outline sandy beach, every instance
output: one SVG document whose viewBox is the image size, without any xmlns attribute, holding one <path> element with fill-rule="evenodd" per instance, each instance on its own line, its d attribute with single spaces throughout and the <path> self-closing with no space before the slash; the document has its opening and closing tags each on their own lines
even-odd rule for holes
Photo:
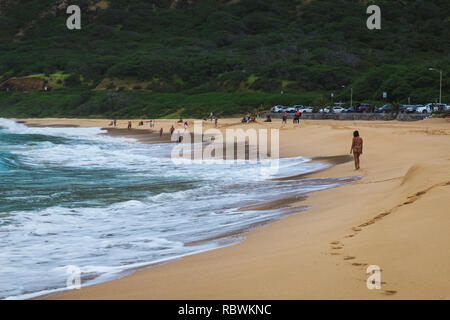
<svg viewBox="0 0 450 320">
<path fill-rule="evenodd" d="M 313 174 L 308 177 L 362 177 L 358 181 L 336 188 L 309 194 L 307 198 L 293 201 L 293 205 L 310 206 L 308 210 L 287 217 L 246 233 L 245 240 L 235 245 L 185 257 L 166 264 L 140 270 L 123 278 L 45 297 L 49 299 L 450 299 L 450 145 L 450 119 L 430 119 L 418 122 L 338 121 L 302 121 L 299 126 L 289 123 L 283 126 L 279 120 L 270 123 L 241 124 L 239 119 L 220 119 L 218 128 L 222 130 L 231 127 L 280 129 L 280 157 L 304 156 L 309 158 L 326 157 L 345 157 L 349 154 L 353 130 L 358 130 L 364 140 L 364 153 L 361 158 L 361 170 L 355 172 L 353 162 L 337 161 L 333 167 Z M 132 131 L 125 130 L 128 120 L 119 120 L 117 129 L 109 130 L 110 134 L 137 138 L 146 143 L 169 141 L 168 129 L 173 125 L 177 126 L 176 120 L 157 120 L 155 132 L 149 132 L 148 122 L 140 130 L 135 119 Z M 53 119 L 16 119 L 32 125 L 51 125 L 91 127 L 107 127 L 111 120 Z M 381 268 L 382 285 L 380 290 L 369 290 L 366 286 L 366 267 L 374 264 Z M 213 123 L 203 121 L 204 129 L 215 127 Z M 166 134 L 159 138 L 160 127 Z M 194 120 L 188 119 L 190 127 Z"/>
</svg>

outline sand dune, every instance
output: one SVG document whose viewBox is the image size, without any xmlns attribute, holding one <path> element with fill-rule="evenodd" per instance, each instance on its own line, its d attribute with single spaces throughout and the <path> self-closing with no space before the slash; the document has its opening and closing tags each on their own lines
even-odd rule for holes
<svg viewBox="0 0 450 320">
<path fill-rule="evenodd" d="M 280 128 L 280 155 L 285 157 L 300 155 L 310 157 L 347 155 L 350 149 L 352 131 L 358 128 L 364 141 L 364 153 L 361 158 L 361 171 L 355 171 L 351 161 L 311 175 L 315 177 L 335 177 L 362 176 L 359 181 L 337 188 L 314 193 L 297 205 L 311 205 L 310 209 L 245 234 L 246 240 L 236 245 L 188 257 L 163 265 L 141 270 L 125 278 L 51 296 L 52 299 L 345 299 L 450 299 L 450 172 L 450 121 L 442 119 L 432 119 L 419 122 L 305 121 L 298 126 L 291 124 L 283 127 L 280 122 L 252 124 L 248 126 Z M 381 269 L 382 285 L 380 290 L 370 290 L 366 288 L 367 265 L 378 265 Z M 33 120 L 33 123 L 99 125 L 99 120 Z M 219 127 L 240 126 L 238 119 L 220 119 Z M 168 120 L 158 122 L 169 127 L 174 121 Z"/>
</svg>

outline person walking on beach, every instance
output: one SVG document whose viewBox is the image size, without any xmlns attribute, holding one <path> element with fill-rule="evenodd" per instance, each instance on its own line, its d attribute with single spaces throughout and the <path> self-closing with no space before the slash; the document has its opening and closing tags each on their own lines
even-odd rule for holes
<svg viewBox="0 0 450 320">
<path fill-rule="evenodd" d="M 174 130 L 175 132 L 175 129 L 173 125 L 172 126 L 170 129 L 170 134 L 172 137 Z"/>
<path fill-rule="evenodd" d="M 160 131 L 160 138 L 162 136 L 163 132 L 163 128 L 161 128 Z"/>
<path fill-rule="evenodd" d="M 218 118 L 216 116 L 214 120 L 215 127 L 217 127 L 218 122 Z"/>
<path fill-rule="evenodd" d="M 132 124 L 130 120 L 128 123 L 128 129 L 129 131 L 132 127 Z"/>
<path fill-rule="evenodd" d="M 299 124 L 299 122 L 301 114 L 300 110 L 297 110 L 293 121 L 294 125 L 295 123 Z"/>
<path fill-rule="evenodd" d="M 359 170 L 360 168 L 360 161 L 359 159 L 363 152 L 363 139 L 359 136 L 359 132 L 354 130 L 352 144 L 350 154 L 353 153 L 354 157 L 355 166 L 355 170 Z"/>
<path fill-rule="evenodd" d="M 287 123 L 287 112 L 284 112 L 283 116 L 282 117 L 282 123 L 285 124 Z"/>
</svg>

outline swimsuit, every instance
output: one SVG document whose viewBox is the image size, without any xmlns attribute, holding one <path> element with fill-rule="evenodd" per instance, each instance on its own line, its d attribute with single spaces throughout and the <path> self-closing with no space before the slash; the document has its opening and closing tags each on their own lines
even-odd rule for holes
<svg viewBox="0 0 450 320">
<path fill-rule="evenodd" d="M 356 141 L 360 142 L 361 142 L 361 145 L 357 145 L 353 145 L 352 149 L 353 151 L 353 153 L 362 153 L 362 143 L 362 139 L 356 139 L 356 140 L 355 142 L 355 139 L 353 143 L 356 144 L 356 142 Z"/>
<path fill-rule="evenodd" d="M 362 147 L 360 146 L 354 146 L 353 148 L 353 152 L 356 153 L 361 153 L 362 149 Z"/>
</svg>

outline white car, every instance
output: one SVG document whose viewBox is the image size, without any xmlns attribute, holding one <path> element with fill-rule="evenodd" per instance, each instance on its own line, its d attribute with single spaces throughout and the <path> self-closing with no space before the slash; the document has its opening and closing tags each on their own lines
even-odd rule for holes
<svg viewBox="0 0 450 320">
<path fill-rule="evenodd" d="M 313 108 L 311 107 L 304 107 L 300 109 L 299 109 L 301 113 L 311 113 L 313 112 Z"/>
<path fill-rule="evenodd" d="M 335 106 L 332 108 L 334 113 L 342 113 L 345 109 L 343 107 L 337 106 Z"/>
<path fill-rule="evenodd" d="M 448 110 L 447 106 L 444 104 L 434 103 L 430 103 L 424 106 L 419 106 L 416 110 L 417 113 L 431 113 L 434 111 L 438 111 L 439 109 L 444 110 Z"/>
<path fill-rule="evenodd" d="M 416 112 L 419 113 L 431 113 L 430 106 L 430 104 L 429 104 L 425 106 L 419 106 L 417 109 L 416 107 Z"/>
<path fill-rule="evenodd" d="M 324 107 L 326 108 L 321 108 L 319 109 L 319 113 L 330 113 L 330 107 Z"/>
<path fill-rule="evenodd" d="M 297 110 L 298 109 L 294 106 L 290 107 L 287 107 L 286 110 L 287 113 L 295 113 Z"/>
<path fill-rule="evenodd" d="M 281 113 L 286 111 L 286 108 L 282 106 L 276 105 L 278 106 L 274 106 L 271 108 L 271 112 L 276 113 Z"/>
</svg>

